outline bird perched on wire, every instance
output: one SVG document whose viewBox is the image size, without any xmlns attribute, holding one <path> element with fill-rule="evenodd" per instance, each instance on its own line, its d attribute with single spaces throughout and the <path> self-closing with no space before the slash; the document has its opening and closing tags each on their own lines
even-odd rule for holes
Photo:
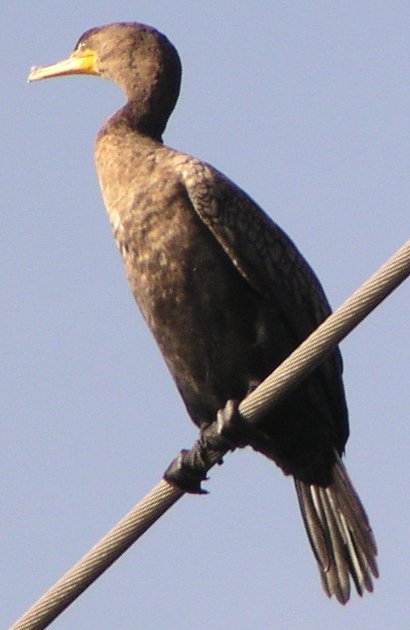
<svg viewBox="0 0 410 630">
<path fill-rule="evenodd" d="M 32 69 L 29 81 L 71 74 L 97 75 L 114 81 L 126 93 L 127 103 L 102 126 L 96 139 L 95 158 L 102 193 L 118 247 L 121 251 L 132 292 L 155 338 L 193 421 L 202 431 L 216 420 L 217 412 L 231 401 L 243 399 L 330 314 L 330 307 L 317 277 L 288 236 L 238 187 L 209 164 L 164 146 L 161 137 L 179 95 L 181 71 L 179 54 L 165 36 L 149 26 L 135 23 L 118 23 L 89 30 L 80 37 L 69 59 L 50 66 Z M 249 445 L 272 460 L 288 475 L 293 475 L 303 519 L 326 592 L 344 603 L 349 599 L 351 578 L 359 594 L 372 589 L 372 576 L 377 576 L 376 547 L 367 516 L 340 460 L 348 435 L 348 419 L 342 379 L 342 360 L 337 349 L 261 421 L 256 428 L 249 427 L 236 445 Z"/>
</svg>

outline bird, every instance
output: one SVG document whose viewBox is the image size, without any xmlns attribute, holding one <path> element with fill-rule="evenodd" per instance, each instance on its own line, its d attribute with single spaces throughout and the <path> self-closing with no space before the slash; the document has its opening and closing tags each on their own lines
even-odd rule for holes
<svg viewBox="0 0 410 630">
<path fill-rule="evenodd" d="M 163 133 L 179 96 L 182 69 L 178 52 L 168 38 L 153 27 L 133 22 L 120 22 L 90 29 L 83 34 L 66 60 L 47 66 L 31 68 L 29 81 L 74 74 L 94 75 L 111 80 L 124 91 L 127 103 L 106 121 L 96 136 L 95 159 L 101 192 L 132 293 L 156 341 L 193 422 L 203 432 L 230 401 L 242 400 L 279 365 L 332 311 L 319 279 L 291 239 L 243 190 L 215 168 L 201 160 L 164 145 Z M 342 376 L 342 358 L 337 348 L 262 419 L 257 428 L 249 427 L 239 446 L 249 446 L 271 459 L 285 474 L 293 477 L 303 521 L 326 594 L 346 604 L 353 583 L 359 595 L 373 591 L 373 578 L 378 576 L 376 543 L 369 520 L 341 459 L 349 433 L 348 415 Z"/>
</svg>

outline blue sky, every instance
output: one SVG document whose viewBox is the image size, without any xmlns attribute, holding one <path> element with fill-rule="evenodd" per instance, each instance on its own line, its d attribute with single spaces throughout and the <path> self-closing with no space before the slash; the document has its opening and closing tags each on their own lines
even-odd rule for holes
<svg viewBox="0 0 410 630">
<path fill-rule="evenodd" d="M 196 432 L 129 293 L 99 193 L 92 157 L 94 135 L 106 117 L 124 102 L 117 87 L 97 78 L 69 77 L 27 86 L 29 66 L 51 63 L 66 57 L 83 30 L 114 21 L 133 20 L 150 24 L 165 32 L 180 52 L 184 70 L 181 97 L 164 138 L 168 144 L 211 162 L 249 192 L 295 240 L 320 277 L 335 308 L 408 238 L 410 187 L 410 5 L 406 2 L 227 2 L 161 1 L 77 3 L 4 1 L 1 6 L 2 142 L 1 317 L 0 323 L 2 424 L 0 557 L 0 626 L 9 625 L 151 488 L 180 448 L 192 445 Z M 324 596 L 300 520 L 292 483 L 264 457 L 245 451 L 227 457 L 224 466 L 212 471 L 208 497 L 184 497 L 141 541 L 54 623 L 54 628 L 110 628 L 204 629 L 214 625 L 231 630 L 331 627 L 335 630 L 405 629 L 409 616 L 409 508 L 408 337 L 409 289 L 404 284 L 342 344 L 351 426 L 346 462 L 369 514 L 379 544 L 381 577 L 372 596 L 352 599 L 345 609 Z"/>
</svg>

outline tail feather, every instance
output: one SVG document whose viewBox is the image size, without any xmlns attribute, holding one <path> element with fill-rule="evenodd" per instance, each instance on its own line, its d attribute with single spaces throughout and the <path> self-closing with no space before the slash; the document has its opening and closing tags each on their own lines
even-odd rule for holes
<svg viewBox="0 0 410 630">
<path fill-rule="evenodd" d="M 295 484 L 303 520 L 312 549 L 318 564 L 324 589 L 330 598 L 333 594 L 344 605 L 350 598 L 350 579 L 352 579 L 358 593 L 361 597 L 366 589 L 370 593 L 373 589 L 372 577 L 379 577 L 376 561 L 377 550 L 375 540 L 366 513 L 341 461 L 338 457 L 333 470 L 333 480 L 328 487 L 308 484 L 295 478 Z"/>
</svg>

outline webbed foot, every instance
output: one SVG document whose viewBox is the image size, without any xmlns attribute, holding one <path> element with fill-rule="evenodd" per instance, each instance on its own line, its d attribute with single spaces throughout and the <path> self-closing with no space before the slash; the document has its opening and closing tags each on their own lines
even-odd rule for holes
<svg viewBox="0 0 410 630">
<path fill-rule="evenodd" d="M 202 430 L 200 438 L 197 440 L 191 450 L 182 450 L 176 458 L 171 463 L 164 474 L 164 479 L 186 492 L 198 494 L 206 494 L 207 492 L 201 488 L 201 482 L 207 480 L 207 471 L 215 464 L 222 464 L 224 454 L 232 448 L 230 442 L 223 436 L 219 433 L 217 423 L 216 421 Z"/>
<path fill-rule="evenodd" d="M 201 488 L 201 482 L 207 480 L 207 472 L 215 463 L 222 464 L 224 454 L 230 450 L 234 450 L 252 443 L 252 438 L 258 430 L 254 425 L 241 415 L 238 409 L 239 403 L 235 400 L 229 400 L 224 407 L 217 412 L 217 417 L 215 422 L 201 430 L 201 436 L 195 443 L 191 450 L 182 450 L 177 457 L 173 460 L 164 473 L 164 479 L 186 492 L 197 494 L 204 494 L 208 493 Z"/>
<path fill-rule="evenodd" d="M 206 462 L 200 446 L 200 441 L 199 439 L 191 450 L 184 449 L 180 451 L 179 455 L 173 460 L 164 473 L 164 479 L 182 490 L 186 492 L 197 494 L 205 494 L 208 492 L 202 489 L 201 482 L 207 480 L 207 469 Z"/>
</svg>

